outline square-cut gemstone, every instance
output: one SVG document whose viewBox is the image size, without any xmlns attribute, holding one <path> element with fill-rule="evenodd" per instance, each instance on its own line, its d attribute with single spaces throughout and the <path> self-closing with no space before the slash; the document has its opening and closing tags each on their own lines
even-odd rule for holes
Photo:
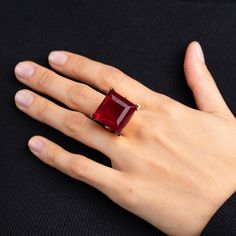
<svg viewBox="0 0 236 236">
<path fill-rule="evenodd" d="M 137 110 L 138 106 L 137 104 L 134 104 L 122 96 L 117 93 L 114 89 L 110 89 L 110 90 L 96 111 L 92 116 L 92 120 L 93 119 L 102 124 L 107 128 L 111 129 L 113 131 L 118 134 L 121 134 L 121 132 L 132 116 L 135 110 Z"/>
</svg>

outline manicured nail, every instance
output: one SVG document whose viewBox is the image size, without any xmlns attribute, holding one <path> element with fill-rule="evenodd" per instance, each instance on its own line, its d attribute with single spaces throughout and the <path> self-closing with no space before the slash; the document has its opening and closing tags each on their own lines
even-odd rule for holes
<svg viewBox="0 0 236 236">
<path fill-rule="evenodd" d="M 49 61 L 53 63 L 54 64 L 61 66 L 64 65 L 68 58 L 68 55 L 66 53 L 59 51 L 52 51 L 49 55 Z"/>
<path fill-rule="evenodd" d="M 198 58 L 201 63 L 205 63 L 205 59 L 204 56 L 203 51 L 199 43 L 197 41 L 196 45 L 195 50 L 196 48 L 196 53 Z"/>
<path fill-rule="evenodd" d="M 15 68 L 15 71 L 16 75 L 20 76 L 18 77 L 26 78 L 30 78 L 32 75 L 34 71 L 34 69 L 33 65 L 27 62 L 20 62 L 20 64 L 19 62 Z"/>
<path fill-rule="evenodd" d="M 30 92 L 22 90 L 20 91 L 18 91 L 15 96 L 15 101 L 19 104 L 25 107 L 27 107 L 31 104 L 33 100 L 33 96 Z"/>
<path fill-rule="evenodd" d="M 28 143 L 29 147 L 34 151 L 39 152 L 41 152 L 44 146 L 44 143 L 40 140 L 35 138 L 31 138 Z"/>
</svg>

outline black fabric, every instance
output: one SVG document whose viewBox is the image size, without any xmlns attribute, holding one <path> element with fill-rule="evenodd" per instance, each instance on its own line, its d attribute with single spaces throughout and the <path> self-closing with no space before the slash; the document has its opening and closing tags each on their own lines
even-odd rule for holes
<svg viewBox="0 0 236 236">
<path fill-rule="evenodd" d="M 236 235 L 236 193 L 234 193 L 221 207 L 215 214 L 209 222 L 202 233 L 202 236 L 213 235 L 223 235 L 232 236 Z"/>
<path fill-rule="evenodd" d="M 236 101 L 235 97 L 236 81 L 235 73 L 236 63 L 236 3 L 232 1 L 187 1 L 167 0 L 133 1 L 129 0 L 121 1 L 96 0 L 46 1 L 12 1 L 0 0 L 0 129 L 1 133 L 0 144 L 0 235 L 160 235 L 164 234 L 146 222 L 116 205 L 101 193 L 87 185 L 75 180 L 44 164 L 31 154 L 27 146 L 28 139 L 35 134 L 40 134 L 54 141 L 69 151 L 83 154 L 101 163 L 110 164 L 106 157 L 51 128 L 30 118 L 17 109 L 14 104 L 14 94 L 20 89 L 26 87 L 14 78 L 13 68 L 18 61 L 29 59 L 48 67 L 47 56 L 51 50 L 62 49 L 85 55 L 94 59 L 117 67 L 155 91 L 165 94 L 191 107 L 195 107 L 194 99 L 186 84 L 183 71 L 183 59 L 187 44 L 193 40 L 197 40 L 201 43 L 205 53 L 206 61 L 230 109 L 236 115 Z M 203 235 L 235 235 L 235 195 L 219 211 L 206 228 Z"/>
</svg>

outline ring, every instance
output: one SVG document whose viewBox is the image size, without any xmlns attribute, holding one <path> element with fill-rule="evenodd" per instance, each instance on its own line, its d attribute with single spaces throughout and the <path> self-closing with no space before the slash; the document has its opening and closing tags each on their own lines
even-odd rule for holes
<svg viewBox="0 0 236 236">
<path fill-rule="evenodd" d="M 111 88 L 106 96 L 97 109 L 93 114 L 91 117 L 93 120 L 101 124 L 108 130 L 117 134 L 117 135 L 121 135 L 123 129 L 127 124 L 131 118 L 135 111 L 136 111 L 140 109 L 140 105 L 139 104 L 135 104 L 131 102 L 124 97 L 119 94 L 112 88 Z"/>
</svg>

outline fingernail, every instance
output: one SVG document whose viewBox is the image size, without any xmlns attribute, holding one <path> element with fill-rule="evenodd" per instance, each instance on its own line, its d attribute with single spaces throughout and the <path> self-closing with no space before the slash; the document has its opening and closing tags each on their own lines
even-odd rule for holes
<svg viewBox="0 0 236 236">
<path fill-rule="evenodd" d="M 201 63 L 205 63 L 205 59 L 204 56 L 203 51 L 199 43 L 197 41 L 196 45 L 195 50 L 196 48 L 196 52 L 198 59 Z"/>
<path fill-rule="evenodd" d="M 18 77 L 26 78 L 30 78 L 32 75 L 34 71 L 34 67 L 29 63 L 25 62 L 20 62 L 20 64 L 19 62 L 15 68 L 15 71 L 16 75 L 20 76 Z"/>
<path fill-rule="evenodd" d="M 27 107 L 31 104 L 33 100 L 33 96 L 30 92 L 24 91 L 18 91 L 15 96 L 15 101 L 19 104 L 23 106 Z"/>
<path fill-rule="evenodd" d="M 64 65 L 68 58 L 68 55 L 66 53 L 59 51 L 54 51 L 50 53 L 49 56 L 49 61 L 53 63 L 54 64 L 61 66 Z"/>
<path fill-rule="evenodd" d="M 35 138 L 31 138 L 28 143 L 29 147 L 33 150 L 37 152 L 41 152 L 43 150 L 44 144 L 41 140 Z"/>
</svg>

